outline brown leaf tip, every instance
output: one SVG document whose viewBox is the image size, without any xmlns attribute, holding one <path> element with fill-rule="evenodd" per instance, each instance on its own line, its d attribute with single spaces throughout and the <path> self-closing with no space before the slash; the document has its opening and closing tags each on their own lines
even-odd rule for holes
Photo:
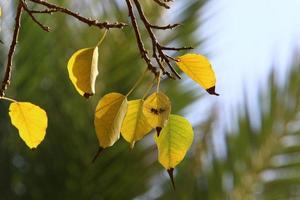
<svg viewBox="0 0 300 200">
<path fill-rule="evenodd" d="M 88 98 L 94 95 L 95 94 L 91 93 L 84 93 L 84 95 L 83 96 L 88 99 L 90 99 Z"/>
<path fill-rule="evenodd" d="M 92 160 L 92 163 L 95 163 L 96 159 L 98 158 L 100 154 L 104 149 L 105 148 L 99 147 L 98 150 Z"/>
<path fill-rule="evenodd" d="M 168 173 L 171 180 L 172 185 L 175 192 L 176 187 L 175 189 L 174 175 L 173 177 L 174 168 L 171 168 L 167 170 Z"/>
<path fill-rule="evenodd" d="M 158 138 L 162 129 L 161 127 L 156 127 L 157 135 Z"/>
<path fill-rule="evenodd" d="M 209 94 L 219 96 L 219 94 L 215 92 L 215 86 L 212 87 L 206 90 Z"/>
</svg>

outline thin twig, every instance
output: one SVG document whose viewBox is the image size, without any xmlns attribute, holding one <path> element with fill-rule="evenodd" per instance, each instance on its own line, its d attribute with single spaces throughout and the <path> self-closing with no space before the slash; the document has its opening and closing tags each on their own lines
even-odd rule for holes
<svg viewBox="0 0 300 200">
<path fill-rule="evenodd" d="M 44 25 L 36 19 L 31 10 L 29 10 L 27 5 L 25 1 L 26 0 L 21 0 L 22 4 L 22 5 L 24 9 L 35 23 L 43 29 L 44 31 L 49 32 L 50 30 L 50 28 L 49 27 Z"/>
<path fill-rule="evenodd" d="M 181 25 L 182 24 L 175 23 L 177 24 L 169 24 L 165 26 L 161 26 L 155 25 L 150 24 L 150 27 L 154 29 L 159 29 L 163 30 L 172 29 L 177 27 Z"/>
<path fill-rule="evenodd" d="M 31 13 L 36 14 L 51 14 L 55 12 L 59 12 L 58 11 L 57 9 L 45 9 L 43 10 L 31 10 Z"/>
<path fill-rule="evenodd" d="M 158 4 L 158 5 L 163 7 L 167 9 L 171 8 L 165 3 L 163 3 L 167 1 L 162 2 L 159 0 L 154 0 L 154 2 Z"/>
<path fill-rule="evenodd" d="M 178 47 L 180 48 L 175 47 L 171 47 L 161 46 L 162 51 L 163 50 L 175 51 L 190 50 L 194 48 L 192 47 Z"/>
<path fill-rule="evenodd" d="M 132 25 L 135 33 L 136 39 L 141 56 L 145 61 L 147 64 L 149 70 L 156 75 L 158 74 L 157 70 L 156 69 L 152 64 L 150 58 L 149 58 L 147 50 L 146 50 L 142 41 L 138 26 L 133 10 L 132 5 L 130 0 L 126 0 L 127 5 L 128 9 L 128 14 L 131 20 Z"/>
<path fill-rule="evenodd" d="M 21 24 L 21 19 L 23 11 L 23 6 L 21 1 L 20 1 L 17 7 L 15 21 L 15 25 L 12 40 L 7 58 L 7 62 L 6 69 L 2 83 L 0 91 L 0 97 L 4 97 L 5 95 L 5 91 L 10 83 L 11 74 L 13 57 L 15 50 L 19 34 L 19 32 Z"/>
<path fill-rule="evenodd" d="M 166 55 L 163 51 L 164 50 L 173 50 L 177 51 L 187 49 L 191 49 L 191 47 L 183 47 L 179 48 L 167 47 L 160 45 L 153 31 L 152 30 L 153 25 L 149 22 L 145 15 L 142 7 L 139 1 L 137 0 L 133 0 L 134 2 L 140 17 L 152 41 L 153 49 L 153 59 L 154 57 L 158 64 L 162 70 L 162 67 L 165 63 L 177 78 L 181 79 L 181 77 L 180 76 L 172 66 L 169 59 L 170 56 Z M 163 73 L 170 77 L 171 78 L 173 78 L 173 76 L 168 73 L 169 72 L 163 70 Z"/>
<path fill-rule="evenodd" d="M 51 10 L 56 10 L 54 11 L 64 13 L 75 18 L 84 23 L 85 23 L 90 26 L 94 26 L 100 28 L 100 29 L 107 28 L 105 29 L 116 28 L 122 28 L 128 25 L 124 24 L 126 23 L 117 22 L 113 23 L 105 22 L 100 22 L 97 20 L 87 18 L 83 16 L 76 12 L 74 12 L 66 8 L 58 6 L 58 5 L 51 3 L 48 2 L 44 0 L 30 0 L 30 1 L 44 6 Z"/>
</svg>

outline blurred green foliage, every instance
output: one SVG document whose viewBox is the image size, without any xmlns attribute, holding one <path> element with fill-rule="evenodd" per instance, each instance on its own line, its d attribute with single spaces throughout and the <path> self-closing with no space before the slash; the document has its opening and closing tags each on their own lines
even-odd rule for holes
<svg viewBox="0 0 300 200">
<path fill-rule="evenodd" d="M 92 157 L 97 150 L 98 146 L 93 124 L 94 111 L 97 101 L 106 93 L 116 91 L 126 94 L 146 67 L 140 57 L 132 28 L 126 28 L 122 30 L 110 30 L 108 35 L 100 49 L 99 67 L 100 75 L 97 82 L 97 95 L 87 100 L 78 95 L 68 78 L 66 65 L 68 59 L 75 50 L 92 46 L 97 42 L 103 31 L 89 27 L 61 14 L 40 15 L 39 20 L 53 28 L 50 33 L 45 33 L 24 14 L 13 72 L 12 82 L 6 95 L 21 101 L 29 101 L 39 105 L 47 111 L 49 122 L 46 138 L 36 151 L 29 150 L 20 139 L 15 128 L 9 123 L 8 112 L 8 102 L 0 101 L 0 111 L 1 115 L 0 126 L 0 199 L 131 199 L 148 191 L 151 186 L 150 182 L 154 176 L 163 169 L 156 161 L 156 150 L 153 145 L 152 136 L 147 137 L 144 142 L 138 143 L 133 151 L 129 150 L 129 145 L 122 140 L 116 143 L 114 147 L 108 149 L 100 156 L 95 164 L 91 164 Z M 89 16 L 95 8 L 101 8 L 102 12 L 95 16 L 100 19 L 113 21 L 114 20 L 127 21 L 127 9 L 118 1 L 95 1 L 76 9 L 82 11 L 82 15 Z M 190 30 L 196 30 L 195 20 L 200 4 L 196 1 L 190 4 L 196 6 L 193 12 L 183 11 L 185 26 L 189 29 L 180 28 L 169 32 L 170 36 L 166 39 L 162 38 L 162 43 L 166 44 L 170 43 L 191 44 L 196 43 Z M 162 87 L 173 99 L 173 113 L 178 112 L 198 96 L 191 90 L 187 90 L 181 86 L 179 81 L 165 80 Z M 146 10 L 152 21 L 160 23 L 159 16 L 163 10 L 153 3 L 145 3 Z M 150 74 L 144 82 L 132 96 L 132 98 L 141 97 L 153 77 Z M 5 51 L 1 50 L 1 65 L 4 66 Z M 58 4 L 68 6 L 68 1 L 57 1 Z M 142 32 L 145 39 L 146 34 Z"/>
</svg>

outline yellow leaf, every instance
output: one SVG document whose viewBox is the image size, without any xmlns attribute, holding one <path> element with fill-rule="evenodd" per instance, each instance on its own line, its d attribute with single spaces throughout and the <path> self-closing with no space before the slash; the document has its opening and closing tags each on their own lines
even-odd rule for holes
<svg viewBox="0 0 300 200">
<path fill-rule="evenodd" d="M 36 148 L 43 140 L 45 136 L 48 122 L 47 115 L 45 111 L 38 106 L 35 105 L 27 102 L 13 102 L 12 104 L 11 102 L 9 109 L 9 113 L 11 120 L 12 124 L 19 130 L 19 135 L 29 148 Z"/>
<path fill-rule="evenodd" d="M 188 120 L 183 117 L 176 115 L 170 115 L 167 125 L 162 129 L 159 136 L 155 135 L 154 138 L 158 148 L 158 159 L 161 164 L 168 170 L 173 169 L 182 161 L 191 145 L 193 140 L 193 130 L 191 125 Z"/>
<path fill-rule="evenodd" d="M 98 47 L 93 47 L 95 48 L 89 48 L 81 49 L 75 52 L 71 57 L 68 62 L 68 67 L 69 77 L 79 94 L 87 98 L 95 94 L 95 84 L 98 73 Z"/>
<path fill-rule="evenodd" d="M 209 94 L 218 95 L 215 91 L 216 77 L 211 65 L 208 59 L 202 55 L 196 54 L 187 54 L 177 58 L 178 60 L 177 64 L 182 71 L 187 74 L 190 78 L 196 82 L 201 86 L 206 89 Z"/>
<path fill-rule="evenodd" d="M 127 142 L 131 143 L 131 147 L 133 148 L 135 142 L 143 138 L 146 134 L 150 132 L 152 128 L 147 121 L 147 120 L 143 112 L 143 108 L 144 100 L 140 99 L 138 100 L 133 100 L 128 102 L 128 109 L 121 129 L 121 133 L 124 138 Z"/>
<path fill-rule="evenodd" d="M 155 92 L 146 99 L 144 104 L 143 111 L 143 112 L 146 117 L 148 122 L 153 128 L 160 127 L 164 127 L 166 122 L 167 121 L 171 111 L 171 103 L 169 99 L 164 93 L 160 92 Z"/>
<path fill-rule="evenodd" d="M 95 115 L 94 123 L 100 147 L 105 148 L 112 146 L 115 142 L 119 139 L 120 135 L 121 126 L 127 111 L 127 101 L 126 96 L 118 93 L 109 93 L 102 98 L 99 102 L 96 108 Z"/>
</svg>

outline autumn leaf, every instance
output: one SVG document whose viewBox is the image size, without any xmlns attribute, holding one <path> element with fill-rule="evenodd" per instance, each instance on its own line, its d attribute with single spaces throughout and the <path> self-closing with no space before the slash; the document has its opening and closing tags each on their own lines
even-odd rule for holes
<svg viewBox="0 0 300 200">
<path fill-rule="evenodd" d="M 159 136 L 155 135 L 154 138 L 158 148 L 158 160 L 168 172 L 172 181 L 174 187 L 175 187 L 173 179 L 173 170 L 184 158 L 193 141 L 193 130 L 191 125 L 188 120 L 183 117 L 176 115 L 170 115 L 167 125 L 162 129 Z"/>
<path fill-rule="evenodd" d="M 81 49 L 75 52 L 71 57 L 68 62 L 68 69 L 69 77 L 79 94 L 87 98 L 95 94 L 95 84 L 98 73 L 98 47 L 93 47 L 95 48 L 89 48 Z"/>
<path fill-rule="evenodd" d="M 171 110 L 171 103 L 169 99 L 164 93 L 160 92 L 155 92 L 146 99 L 144 104 L 143 111 L 143 112 L 146 117 L 148 122 L 153 128 L 158 128 L 156 127 L 162 128 L 164 127 L 169 117 Z"/>
<path fill-rule="evenodd" d="M 28 102 L 13 102 L 12 104 L 11 102 L 9 109 L 9 113 L 11 120 L 12 124 L 19 130 L 19 135 L 29 148 L 36 148 L 44 139 L 48 122 L 47 115 L 45 111 L 41 108 L 40 107 L 35 105 Z"/>
<path fill-rule="evenodd" d="M 128 107 L 126 96 L 118 93 L 109 93 L 102 98 L 99 102 L 96 108 L 95 115 L 94 123 L 100 147 L 105 148 L 112 146 L 120 137 L 121 126 L 127 111 L 127 105 Z"/>
<path fill-rule="evenodd" d="M 136 100 L 133 100 L 128 102 L 128 109 L 121 129 L 121 133 L 124 139 L 131 144 L 131 148 L 133 148 L 135 142 L 141 139 L 147 134 L 151 131 L 152 128 L 148 122 L 143 112 L 143 110 L 144 100 L 140 99 Z"/>
<path fill-rule="evenodd" d="M 215 90 L 216 79 L 215 74 L 210 63 L 208 59 L 202 55 L 196 54 L 187 54 L 177 58 L 177 64 L 182 71 L 187 74 L 190 78 L 196 82 L 201 86 L 206 89 L 209 94 L 216 95 L 220 95 L 216 93 Z"/>
</svg>

